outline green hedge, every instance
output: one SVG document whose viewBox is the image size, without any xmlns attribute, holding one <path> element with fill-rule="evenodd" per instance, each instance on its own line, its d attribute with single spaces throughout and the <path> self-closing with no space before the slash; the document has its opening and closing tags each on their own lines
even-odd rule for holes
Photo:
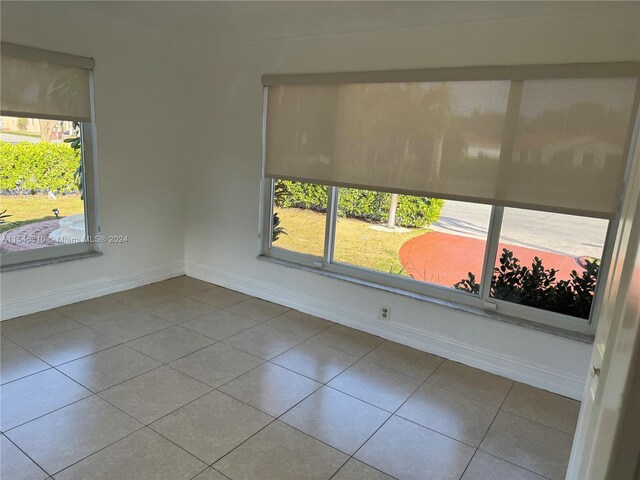
<svg viewBox="0 0 640 480">
<path fill-rule="evenodd" d="M 341 188 L 339 197 L 338 214 L 344 217 L 361 219 L 376 222 L 386 222 L 388 218 L 391 194 L 371 191 L 347 188 Z M 405 227 L 424 227 L 436 222 L 439 218 L 444 201 L 440 199 L 399 195 L 396 213 L 396 224 Z M 318 185 L 289 181 L 282 181 L 289 193 L 280 199 L 280 206 L 284 208 L 298 208 L 325 211 L 327 203 L 327 187 Z"/>
<path fill-rule="evenodd" d="M 74 179 L 74 174 L 80 161 L 79 152 L 73 150 L 68 144 L 38 143 L 23 142 L 16 144 L 0 141 L 0 190 L 4 193 L 22 194 L 43 192 L 66 193 L 78 193 L 78 187 Z"/>
<path fill-rule="evenodd" d="M 595 292 L 600 263 L 599 259 L 585 260 L 585 269 L 579 273 L 575 269 L 570 272 L 570 280 L 557 280 L 556 275 L 559 272 L 555 269 L 545 269 L 541 259 L 535 257 L 530 266 L 520 265 L 519 261 L 510 250 L 503 248 L 499 263 L 500 267 L 495 267 L 491 282 L 490 296 L 494 298 L 576 317 L 588 319 L 590 315 L 591 307 Z M 468 271 L 468 277 L 453 285 L 455 289 L 462 290 L 475 294 L 479 294 L 480 286 L 474 273 Z"/>
</svg>

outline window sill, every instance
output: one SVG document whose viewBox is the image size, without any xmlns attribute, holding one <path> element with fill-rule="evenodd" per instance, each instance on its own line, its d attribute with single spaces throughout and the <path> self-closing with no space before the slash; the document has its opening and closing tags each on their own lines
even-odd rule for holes
<svg viewBox="0 0 640 480">
<path fill-rule="evenodd" d="M 41 266 L 70 261 L 102 256 L 102 252 L 96 251 L 87 252 L 45 259 L 0 266 L 0 272 L 6 272 L 19 270 L 33 268 Z"/>
<path fill-rule="evenodd" d="M 288 267 L 311 272 L 357 285 L 364 286 L 418 300 L 475 315 L 485 318 L 499 321 L 522 327 L 555 335 L 589 344 L 593 344 L 594 336 L 530 321 L 528 320 L 462 304 L 420 294 L 401 289 L 391 287 L 341 274 L 307 266 L 284 260 L 263 255 L 259 255 L 257 259 Z"/>
</svg>

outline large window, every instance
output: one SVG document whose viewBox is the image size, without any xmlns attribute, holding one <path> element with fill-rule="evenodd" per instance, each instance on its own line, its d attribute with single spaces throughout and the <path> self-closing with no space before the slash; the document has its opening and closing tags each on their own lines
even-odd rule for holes
<svg viewBox="0 0 640 480">
<path fill-rule="evenodd" d="M 264 204 L 272 207 L 264 210 L 263 254 L 390 288 L 456 302 L 584 333 L 593 333 L 593 314 L 610 250 L 609 239 L 614 233 L 637 110 L 639 65 L 635 64 L 462 69 L 319 75 L 265 76 L 266 95 Z"/>
<path fill-rule="evenodd" d="M 93 60 L 2 43 L 2 91 L 0 125 L 0 255 L 3 269 L 89 253 L 94 249 L 96 236 L 94 179 L 93 175 L 91 77 Z"/>
</svg>

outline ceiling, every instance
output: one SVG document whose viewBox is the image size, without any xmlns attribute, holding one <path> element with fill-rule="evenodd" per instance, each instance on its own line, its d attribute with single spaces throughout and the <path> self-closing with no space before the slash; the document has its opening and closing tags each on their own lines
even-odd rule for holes
<svg viewBox="0 0 640 480">
<path fill-rule="evenodd" d="M 253 1 L 198 1 L 36 1 L 32 2 L 17 2 L 23 7 L 39 9 L 131 34 L 172 36 L 181 38 L 212 37 L 224 42 L 251 41 L 282 38 L 334 35 L 380 30 L 456 24 L 503 21 L 524 18 L 564 15 L 581 15 L 621 9 L 637 9 L 637 2 L 536 2 L 376 1 L 293 1 L 289 2 Z M 15 2 L 2 1 L 2 9 Z"/>
</svg>

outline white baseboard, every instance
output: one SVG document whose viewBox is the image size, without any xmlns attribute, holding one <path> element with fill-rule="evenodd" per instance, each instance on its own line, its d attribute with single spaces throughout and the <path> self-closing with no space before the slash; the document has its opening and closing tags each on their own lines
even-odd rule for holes
<svg viewBox="0 0 640 480">
<path fill-rule="evenodd" d="M 370 318 L 361 312 L 343 307 L 308 296 L 292 292 L 269 283 L 261 282 L 187 261 L 185 265 L 185 273 L 189 276 L 234 290 L 342 324 L 424 351 L 455 361 L 578 400 L 582 398 L 586 379 L 558 371 L 542 368 L 537 364 L 457 342 L 451 339 L 399 324 L 393 324 Z"/>
<path fill-rule="evenodd" d="M 94 281 L 84 281 L 78 285 L 74 285 L 48 291 L 44 293 L 3 301 L 0 310 L 0 319 L 4 320 L 49 309 L 137 287 L 156 282 L 184 274 L 184 265 L 181 261 L 171 264 L 152 268 L 129 274 L 116 276 Z"/>
</svg>

